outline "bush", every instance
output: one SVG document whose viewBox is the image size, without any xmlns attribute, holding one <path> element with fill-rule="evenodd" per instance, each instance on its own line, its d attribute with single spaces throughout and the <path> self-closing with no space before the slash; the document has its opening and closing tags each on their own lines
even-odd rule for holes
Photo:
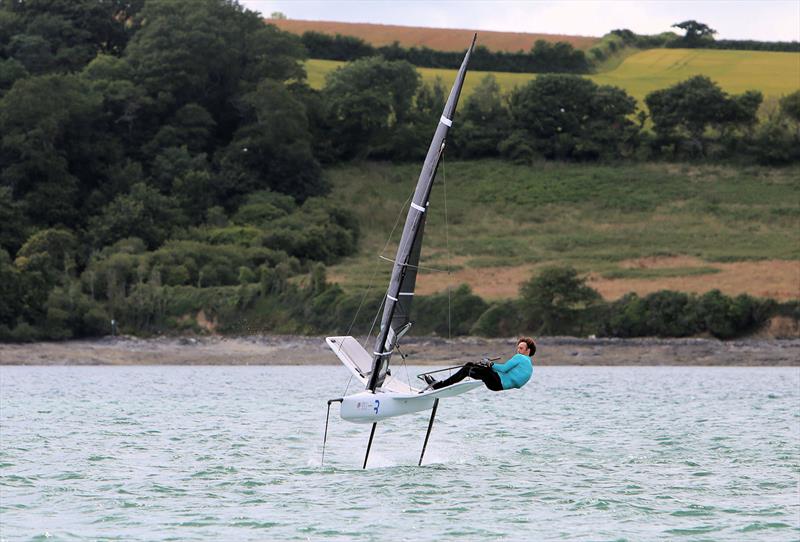
<svg viewBox="0 0 800 542">
<path fill-rule="evenodd" d="M 594 290 L 586 285 L 586 279 L 578 276 L 577 271 L 571 267 L 547 267 L 520 287 L 520 301 L 527 329 L 536 329 L 537 333 L 550 334 L 566 334 L 578 332 L 580 311 L 601 301 L 600 295 Z"/>
<path fill-rule="evenodd" d="M 468 285 L 461 285 L 448 295 L 447 291 L 428 296 L 415 296 L 415 300 L 411 310 L 412 320 L 415 324 L 413 328 L 416 334 L 434 333 L 442 336 L 455 335 L 467 335 L 478 319 L 488 309 L 488 304 L 481 298 L 473 293 Z"/>
<path fill-rule="evenodd" d="M 470 330 L 470 334 L 485 337 L 506 337 L 518 334 L 520 330 L 524 328 L 522 315 L 519 307 L 514 301 L 503 301 L 490 305 L 487 310 L 483 312 Z"/>
</svg>

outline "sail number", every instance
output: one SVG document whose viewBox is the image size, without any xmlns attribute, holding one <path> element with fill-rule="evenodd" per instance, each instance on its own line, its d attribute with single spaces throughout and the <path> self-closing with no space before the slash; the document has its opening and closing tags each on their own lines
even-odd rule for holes
<svg viewBox="0 0 800 542">
<path fill-rule="evenodd" d="M 375 399 L 370 401 L 358 401 L 356 404 L 356 408 L 359 410 L 373 410 L 376 415 L 378 414 L 380 405 L 380 400 Z"/>
</svg>

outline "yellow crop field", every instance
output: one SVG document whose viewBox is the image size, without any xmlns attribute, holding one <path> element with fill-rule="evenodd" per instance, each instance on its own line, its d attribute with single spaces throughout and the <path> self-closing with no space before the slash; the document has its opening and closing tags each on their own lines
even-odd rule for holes
<svg viewBox="0 0 800 542">
<path fill-rule="evenodd" d="M 716 82 L 727 92 L 740 93 L 746 90 L 759 90 L 767 97 L 779 97 L 800 89 L 800 53 L 683 49 L 653 49 L 640 52 L 630 56 L 612 71 L 587 76 L 598 83 L 621 87 L 642 103 L 645 96 L 654 90 L 667 87 L 695 75 L 706 75 Z M 533 79 L 537 75 L 499 72 L 473 72 L 466 78 L 463 94 L 468 96 L 486 73 L 493 73 L 504 92 Z M 325 75 L 344 63 L 339 61 L 309 60 L 306 65 L 309 82 L 313 88 L 322 88 L 325 83 Z M 448 88 L 455 76 L 455 70 L 423 68 L 417 68 L 424 81 L 431 82 L 439 76 Z"/>
<path fill-rule="evenodd" d="M 781 96 L 800 89 L 800 53 L 776 52 L 682 49 L 652 49 L 635 54 L 627 58 L 620 66 L 609 72 L 597 74 L 590 77 L 598 83 L 622 87 L 630 94 L 640 100 L 654 90 L 667 87 L 695 75 L 706 75 L 716 82 L 727 92 L 737 94 L 751 89 L 760 90 L 765 96 Z"/>
</svg>

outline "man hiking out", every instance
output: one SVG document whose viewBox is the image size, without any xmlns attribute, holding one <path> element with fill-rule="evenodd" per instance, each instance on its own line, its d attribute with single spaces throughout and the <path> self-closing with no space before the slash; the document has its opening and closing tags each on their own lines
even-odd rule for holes
<svg viewBox="0 0 800 542">
<path fill-rule="evenodd" d="M 530 379 L 533 372 L 532 358 L 537 350 L 532 337 L 520 337 L 517 342 L 517 353 L 504 363 L 500 364 L 489 362 L 468 362 L 454 374 L 445 380 L 438 381 L 428 374 L 424 375 L 425 380 L 428 384 L 428 389 L 439 389 L 457 383 L 468 376 L 477 380 L 483 381 L 487 388 L 493 391 L 500 391 L 523 387 Z"/>
</svg>

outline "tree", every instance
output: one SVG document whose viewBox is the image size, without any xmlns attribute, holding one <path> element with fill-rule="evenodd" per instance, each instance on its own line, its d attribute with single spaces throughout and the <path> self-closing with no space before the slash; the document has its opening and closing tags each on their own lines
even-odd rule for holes
<svg viewBox="0 0 800 542">
<path fill-rule="evenodd" d="M 91 218 L 89 222 L 89 235 L 95 247 L 99 248 L 128 237 L 137 237 L 143 240 L 150 249 L 160 246 L 170 235 L 175 228 L 183 224 L 185 220 L 179 212 L 174 200 L 163 195 L 153 188 L 142 183 L 134 184 L 129 194 L 121 194 L 103 208 L 101 213 Z"/>
<path fill-rule="evenodd" d="M 795 127 L 798 131 L 798 135 L 800 136 L 800 89 L 794 92 L 781 98 L 779 103 L 781 112 L 788 117 L 791 121 L 795 123 Z"/>
<path fill-rule="evenodd" d="M 16 324 L 17 316 L 21 313 L 22 307 L 22 297 L 20 273 L 19 269 L 14 266 L 7 251 L 0 247 L 0 326 L 5 326 L 13 329 Z"/>
<path fill-rule="evenodd" d="M 73 75 L 47 75 L 21 79 L 0 101 L 0 170 L 0 181 L 11 188 L 15 199 L 24 201 L 28 215 L 34 222 L 45 226 L 61 224 L 71 226 L 81 223 L 83 218 L 81 211 L 88 195 L 102 180 L 102 170 L 106 162 L 114 160 L 116 153 L 109 148 L 114 143 L 98 133 L 102 116 L 102 98 L 80 77 Z"/>
<path fill-rule="evenodd" d="M 11 191 L 8 187 L 0 186 L 0 224 L 2 224 L 2 229 L 0 229 L 0 250 L 5 250 L 13 254 L 19 249 L 27 236 L 29 225 L 20 204 L 13 199 Z"/>
<path fill-rule="evenodd" d="M 570 267 L 547 267 L 520 287 L 520 300 L 523 314 L 527 319 L 528 326 L 537 328 L 537 333 L 547 334 L 568 333 L 577 328 L 578 311 L 601 300 L 600 295 L 593 289 L 586 285 L 586 279 L 578 276 L 577 270 Z"/>
<path fill-rule="evenodd" d="M 144 0 L 108 0 L 100 2 L 93 0 L 19 0 L 0 3 L 0 17 L 9 12 L 15 16 L 13 23 L 16 30 L 7 47 L 9 56 L 21 62 L 31 74 L 41 74 L 53 71 L 62 72 L 77 72 L 99 53 L 120 55 L 136 26 L 130 24 L 133 16 L 141 9 Z"/>
<path fill-rule="evenodd" d="M 380 145 L 376 142 L 370 154 L 377 159 L 406 160 L 415 161 L 424 159 L 427 148 L 427 144 L 435 127 L 438 123 L 447 95 L 441 79 L 437 77 L 433 83 L 424 83 L 419 87 L 410 111 L 404 123 L 395 125 L 384 144 Z"/>
<path fill-rule="evenodd" d="M 674 145 L 676 149 L 682 141 L 686 141 L 702 155 L 706 152 L 705 130 L 712 127 L 723 133 L 738 128 L 750 127 L 756 123 L 758 108 L 762 100 L 761 92 L 748 91 L 738 96 L 729 96 L 714 82 L 705 76 L 695 76 L 673 86 L 652 92 L 644 98 L 650 113 L 657 136 L 657 143 L 661 145 Z"/>
<path fill-rule="evenodd" d="M 323 194 L 327 188 L 321 173 L 321 168 L 312 153 L 308 123 L 303 105 L 291 95 L 284 85 L 266 78 L 251 92 L 243 96 L 240 103 L 241 118 L 240 125 L 229 146 L 221 151 L 219 159 L 230 195 L 242 194 L 265 188 L 292 195 L 300 202 L 311 196 Z"/>
<path fill-rule="evenodd" d="M 717 33 L 715 30 L 702 23 L 692 20 L 688 20 L 680 23 L 673 24 L 672 28 L 680 28 L 686 32 L 685 36 L 679 41 L 684 46 L 692 48 L 700 46 L 705 42 L 713 41 L 713 35 Z"/>
<path fill-rule="evenodd" d="M 629 143 L 638 133 L 639 129 L 629 118 L 636 110 L 636 101 L 619 88 L 607 86 L 599 86 L 590 80 L 574 75 L 541 75 L 526 85 L 513 91 L 509 100 L 509 112 L 515 141 L 523 142 L 526 135 L 532 148 L 546 158 L 567 159 L 595 159 L 605 156 L 619 156 L 624 154 Z M 509 153 L 509 147 L 500 142 Z"/>
<path fill-rule="evenodd" d="M 498 143 L 508 137 L 510 132 L 509 114 L 508 109 L 504 103 L 500 88 L 493 74 L 487 74 L 479 83 L 465 101 L 459 113 L 460 129 L 453 132 L 454 141 L 460 155 L 470 158 L 477 158 L 498 155 Z"/>
<path fill-rule="evenodd" d="M 410 111 L 420 78 L 413 66 L 405 61 L 387 61 L 376 57 L 351 62 L 331 73 L 328 77 L 323 95 L 328 105 L 329 124 L 332 128 L 330 137 L 342 158 L 368 155 L 371 147 L 380 146 L 390 136 L 391 130 L 404 123 Z"/>
<path fill-rule="evenodd" d="M 125 57 L 133 68 L 134 80 L 145 88 L 157 107 L 157 113 L 163 118 L 168 118 L 186 104 L 195 103 L 213 113 L 214 120 L 223 131 L 223 140 L 235 129 L 234 96 L 250 91 L 265 77 L 281 81 L 304 79 L 304 70 L 301 63 L 304 53 L 299 37 L 281 31 L 272 25 L 265 25 L 258 14 L 244 9 L 238 3 L 218 0 L 174 0 L 169 2 L 148 2 L 137 17 L 143 24 L 125 50 Z"/>
</svg>

